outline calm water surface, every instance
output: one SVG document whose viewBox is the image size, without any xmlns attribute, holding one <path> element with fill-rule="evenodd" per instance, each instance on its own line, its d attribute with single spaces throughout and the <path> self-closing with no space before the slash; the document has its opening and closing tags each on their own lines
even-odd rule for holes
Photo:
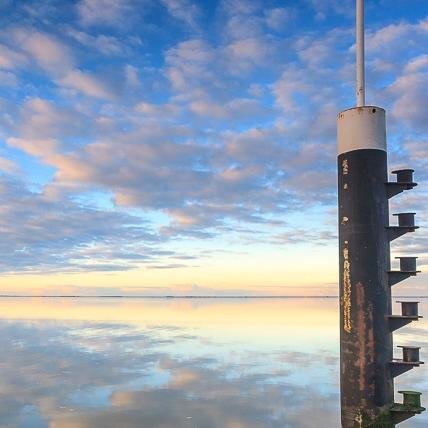
<svg viewBox="0 0 428 428">
<path fill-rule="evenodd" d="M 336 299 L 184 300 L 90 299 L 22 299 L 0 299 L 0 426 L 6 428 L 212 428 L 307 427 L 329 428 L 339 427 L 338 317 Z M 420 355 L 427 360 L 428 324 L 421 321 L 401 330 L 395 337 L 396 344 L 415 344 L 424 347 Z M 415 389 L 424 393 L 428 405 L 428 375 L 423 367 L 398 377 L 397 388 Z M 428 427 L 428 415 L 424 414 L 400 425 L 400 427 Z M 421 303 L 421 314 L 428 314 L 428 300 Z"/>
</svg>

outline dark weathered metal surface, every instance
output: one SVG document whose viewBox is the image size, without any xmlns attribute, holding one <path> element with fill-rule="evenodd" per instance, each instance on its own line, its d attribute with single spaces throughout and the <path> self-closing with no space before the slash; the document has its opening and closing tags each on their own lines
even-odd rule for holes
<svg viewBox="0 0 428 428">
<path fill-rule="evenodd" d="M 410 406 L 420 408 L 421 406 L 421 395 L 423 395 L 419 392 L 411 391 L 397 391 L 401 394 L 403 394 L 403 405 L 406 406 Z"/>
<path fill-rule="evenodd" d="M 418 272 L 416 268 L 416 263 L 417 257 L 400 256 L 395 258 L 400 261 L 400 271 L 409 272 Z"/>
<path fill-rule="evenodd" d="M 340 154 L 338 158 L 339 218 L 340 299 L 341 349 L 341 381 L 342 427 L 347 428 L 370 426 L 368 422 L 380 417 L 384 412 L 388 412 L 393 399 L 393 378 L 390 365 L 393 355 L 391 330 L 388 316 L 391 315 L 391 290 L 388 278 L 390 267 L 388 221 L 388 197 L 385 185 L 387 181 L 387 158 L 385 150 L 363 149 Z"/>
<path fill-rule="evenodd" d="M 398 226 L 401 227 L 415 227 L 415 217 L 416 213 L 411 212 L 405 213 L 396 213 L 392 215 L 398 217 Z"/>
<path fill-rule="evenodd" d="M 419 301 L 398 301 L 396 302 L 401 304 L 402 314 L 404 316 L 414 316 L 419 317 L 419 309 L 418 304 L 419 306 Z"/>
<path fill-rule="evenodd" d="M 395 174 L 397 178 L 397 182 L 400 183 L 412 183 L 415 185 L 417 184 L 413 182 L 413 176 L 414 170 L 412 169 L 399 169 L 401 170 L 396 170 L 392 171 L 392 174 Z"/>
<path fill-rule="evenodd" d="M 403 361 L 408 362 L 420 362 L 419 354 L 420 348 L 421 347 L 410 346 L 397 346 L 402 349 L 403 355 Z"/>
</svg>

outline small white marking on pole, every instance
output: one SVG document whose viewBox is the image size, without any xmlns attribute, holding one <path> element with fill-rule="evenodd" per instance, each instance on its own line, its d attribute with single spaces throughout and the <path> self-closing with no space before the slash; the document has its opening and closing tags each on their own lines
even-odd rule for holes
<svg viewBox="0 0 428 428">
<path fill-rule="evenodd" d="M 348 161 L 349 160 L 345 159 L 342 162 L 342 173 L 343 175 L 347 175 L 349 170 Z"/>
<path fill-rule="evenodd" d="M 361 107 L 365 105 L 365 60 L 364 56 L 365 52 L 364 27 L 364 0 L 356 0 L 356 85 L 357 107 Z"/>
</svg>

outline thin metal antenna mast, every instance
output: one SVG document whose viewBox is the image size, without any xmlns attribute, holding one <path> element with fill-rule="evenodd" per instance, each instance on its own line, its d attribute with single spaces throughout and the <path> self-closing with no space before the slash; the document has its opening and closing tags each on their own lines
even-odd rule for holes
<svg viewBox="0 0 428 428">
<path fill-rule="evenodd" d="M 356 85 L 357 107 L 361 107 L 365 106 L 365 60 L 364 56 L 365 52 L 364 27 L 364 0 L 356 0 Z"/>
</svg>

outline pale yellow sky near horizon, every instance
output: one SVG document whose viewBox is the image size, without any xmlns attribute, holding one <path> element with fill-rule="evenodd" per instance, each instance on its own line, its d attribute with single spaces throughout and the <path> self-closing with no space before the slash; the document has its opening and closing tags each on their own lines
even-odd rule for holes
<svg viewBox="0 0 428 428">
<path fill-rule="evenodd" d="M 209 258 L 194 259 L 190 266 L 165 269 L 141 268 L 127 271 L 111 272 L 52 273 L 19 273 L 0 276 L 0 294 L 41 295 L 79 294 L 84 295 L 181 295 L 185 294 L 196 295 L 231 295 L 235 294 L 296 295 L 310 296 L 321 295 L 336 295 L 338 291 L 337 284 L 338 272 L 336 250 L 335 246 L 299 245 L 298 246 L 270 247 L 269 254 L 258 248 L 247 254 L 230 254 L 226 253 Z M 425 276 L 423 272 L 418 277 L 407 279 L 406 284 L 394 287 L 394 294 L 399 295 L 425 295 Z M 424 265 L 419 267 L 424 272 Z"/>
<path fill-rule="evenodd" d="M 143 268 L 120 272 L 102 272 L 23 274 L 0 276 L 0 293 L 18 293 L 41 294 L 46 293 L 57 294 L 69 292 L 82 292 L 86 294 L 91 289 L 108 292 L 108 289 L 129 294 L 150 288 L 166 293 L 202 292 L 206 289 L 213 293 L 216 289 L 220 293 L 246 290 L 250 292 L 268 292 L 272 294 L 281 294 L 285 291 L 291 293 L 301 292 L 303 294 L 322 294 L 336 289 L 337 275 L 335 248 L 316 246 L 310 248 L 301 246 L 290 249 L 280 248 L 267 254 L 257 253 L 237 255 L 223 255 L 213 258 L 194 260 L 194 266 L 166 269 L 153 269 Z"/>
</svg>

